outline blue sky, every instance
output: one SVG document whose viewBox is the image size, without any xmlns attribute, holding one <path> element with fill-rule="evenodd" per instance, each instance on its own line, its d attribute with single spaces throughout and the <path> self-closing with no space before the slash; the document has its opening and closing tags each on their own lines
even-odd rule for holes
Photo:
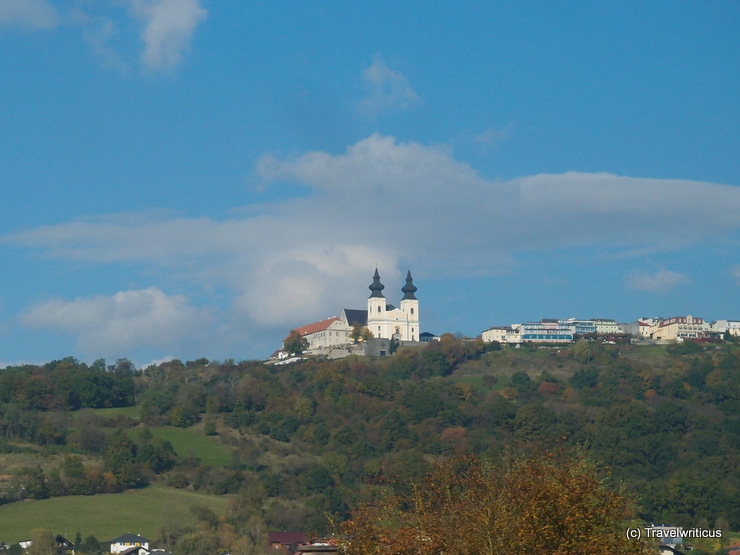
<svg viewBox="0 0 740 555">
<path fill-rule="evenodd" d="M 628 322 L 643 316 L 697 315 L 707 319 L 740 318 L 740 6 L 737 2 L 250 2 L 225 0 L 0 0 L 0 341 L 0 364 L 46 361 L 71 355 L 86 361 L 127 357 L 140 365 L 164 358 L 258 359 L 270 353 L 291 328 L 339 314 L 343 307 L 363 309 L 376 263 L 390 303 L 399 300 L 406 269 L 414 274 L 424 331 L 478 334 L 489 326 L 550 317 L 609 317 Z"/>
</svg>

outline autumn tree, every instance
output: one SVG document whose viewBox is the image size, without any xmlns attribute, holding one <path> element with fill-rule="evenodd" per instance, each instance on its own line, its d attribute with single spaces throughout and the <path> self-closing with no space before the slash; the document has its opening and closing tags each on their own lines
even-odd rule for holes
<svg viewBox="0 0 740 555">
<path fill-rule="evenodd" d="M 291 330 L 288 336 L 283 342 L 284 350 L 290 354 L 295 354 L 297 355 L 308 349 L 309 343 L 307 339 L 303 337 L 295 330 Z"/>
<path fill-rule="evenodd" d="M 407 493 L 386 493 L 374 501 L 360 506 L 342 527 L 347 553 L 378 553 L 400 555 L 426 555 L 452 553 L 468 555 L 505 553 L 515 555 L 543 552 L 555 555 L 586 555 L 608 552 L 636 555 L 649 553 L 648 546 L 626 540 L 625 532 L 635 514 L 635 507 L 631 499 L 620 490 L 609 486 L 602 472 L 582 454 L 546 453 L 536 455 L 509 457 L 495 464 L 470 455 L 460 456 L 440 462 L 422 482 L 406 489 Z"/>
<path fill-rule="evenodd" d="M 373 334 L 369 329 L 359 322 L 352 322 L 352 329 L 350 332 L 350 339 L 354 342 L 365 341 L 373 338 Z"/>
</svg>

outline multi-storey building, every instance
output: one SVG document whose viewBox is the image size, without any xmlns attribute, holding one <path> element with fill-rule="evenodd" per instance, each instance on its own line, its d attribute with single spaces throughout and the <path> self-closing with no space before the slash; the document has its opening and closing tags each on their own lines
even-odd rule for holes
<svg viewBox="0 0 740 555">
<path fill-rule="evenodd" d="M 308 341 L 308 350 L 310 351 L 338 346 L 350 343 L 350 329 L 339 317 L 334 317 L 326 320 L 306 325 L 295 329 L 297 333 Z"/>
<path fill-rule="evenodd" d="M 662 320 L 651 328 L 651 336 L 653 340 L 672 341 L 682 341 L 685 339 L 694 339 L 704 337 L 708 329 L 708 325 L 700 318 L 689 315 L 684 317 L 673 317 L 668 319 Z"/>
<path fill-rule="evenodd" d="M 652 326 L 657 323 L 657 319 L 647 318 L 641 318 L 629 323 L 619 324 L 625 334 L 627 334 L 637 339 L 646 340 L 650 339 Z"/>
<path fill-rule="evenodd" d="M 590 320 L 595 326 L 597 335 L 612 335 L 621 333 L 619 325 L 615 320 L 611 319 L 602 319 L 594 318 Z"/>
<path fill-rule="evenodd" d="M 510 344 L 521 343 L 521 337 L 518 326 L 494 326 L 485 331 L 481 334 L 483 342 L 497 342 L 503 344 Z"/>
<path fill-rule="evenodd" d="M 565 320 L 560 320 L 561 324 L 569 326 L 573 328 L 574 337 L 586 337 L 595 335 L 597 332 L 596 324 L 591 320 L 578 320 L 574 318 L 570 318 Z"/>
<path fill-rule="evenodd" d="M 573 342 L 575 325 L 561 323 L 561 321 L 552 319 L 543 319 L 539 322 L 532 322 L 522 323 L 520 329 L 521 338 L 522 342 Z"/>
</svg>

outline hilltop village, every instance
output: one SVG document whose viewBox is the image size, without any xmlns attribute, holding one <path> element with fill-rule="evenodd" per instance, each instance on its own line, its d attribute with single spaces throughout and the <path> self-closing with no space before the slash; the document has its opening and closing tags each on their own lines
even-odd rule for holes
<svg viewBox="0 0 740 555">
<path fill-rule="evenodd" d="M 384 356 L 391 354 L 400 346 L 406 346 L 438 340 L 438 336 L 427 331 L 421 332 L 419 305 L 411 272 L 407 272 L 405 285 L 399 289 L 403 293 L 399 307 L 387 303 L 383 292 L 384 288 L 377 267 L 369 288 L 371 293 L 367 301 L 367 307 L 362 309 L 343 309 L 341 315 L 294 328 L 283 342 L 282 347 L 270 357 L 274 361 L 286 363 L 293 361 L 297 355 L 322 356 L 329 358 L 340 358 L 351 355 Z M 699 342 L 721 341 L 726 336 L 740 337 L 740 320 L 720 320 L 708 322 L 698 316 L 685 316 L 640 318 L 628 323 L 620 323 L 613 319 L 603 318 L 579 319 L 575 318 L 543 319 L 539 321 L 493 326 L 483 331 L 479 337 L 486 343 L 495 342 L 517 347 L 522 344 L 566 344 L 581 340 L 598 341 L 609 343 L 642 342 L 667 343 L 680 343 L 687 339 Z"/>
</svg>

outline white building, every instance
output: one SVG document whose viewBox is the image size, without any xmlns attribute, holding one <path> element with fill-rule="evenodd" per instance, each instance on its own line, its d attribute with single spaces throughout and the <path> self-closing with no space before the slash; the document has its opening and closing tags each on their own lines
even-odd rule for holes
<svg viewBox="0 0 740 555">
<path fill-rule="evenodd" d="M 367 318 L 366 325 L 375 338 L 392 339 L 399 341 L 419 341 L 420 330 L 419 325 L 419 302 L 415 295 L 417 288 L 413 284 L 413 280 L 409 271 L 406 278 L 406 285 L 400 289 L 404 294 L 400 302 L 400 309 L 387 303 L 382 291 L 385 286 L 381 283 L 379 274 L 376 268 L 372 283 L 369 287 L 371 294 L 368 300 Z"/>
<path fill-rule="evenodd" d="M 503 344 L 510 344 L 521 343 L 521 336 L 519 332 L 519 326 L 494 326 L 482 332 L 481 337 L 484 342 L 497 342 Z"/>
<path fill-rule="evenodd" d="M 127 533 L 111 541 L 110 550 L 111 553 L 122 553 L 134 547 L 143 548 L 148 551 L 150 540 L 141 536 L 135 534 Z"/>
<path fill-rule="evenodd" d="M 350 328 L 339 317 L 334 317 L 322 321 L 306 325 L 295 329 L 300 336 L 308 341 L 308 346 L 307 351 L 313 351 L 348 344 L 351 342 L 350 337 Z"/>
<path fill-rule="evenodd" d="M 719 320 L 710 324 L 710 331 L 711 331 L 723 334 L 728 333 L 735 337 L 740 337 L 740 321 L 726 320 Z"/>
<path fill-rule="evenodd" d="M 619 324 L 624 333 L 628 334 L 633 337 L 640 340 L 647 340 L 651 339 L 651 333 L 653 326 L 657 325 L 660 320 L 656 318 L 640 318 L 630 323 Z"/>
</svg>

